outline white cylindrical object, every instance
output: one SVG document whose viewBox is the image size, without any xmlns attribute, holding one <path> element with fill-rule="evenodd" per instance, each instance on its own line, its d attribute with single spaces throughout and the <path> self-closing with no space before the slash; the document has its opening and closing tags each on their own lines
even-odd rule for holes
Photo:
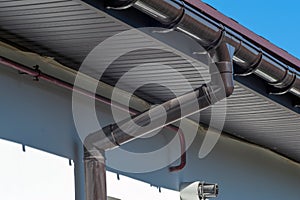
<svg viewBox="0 0 300 200">
<path fill-rule="evenodd" d="M 198 180 L 197 182 L 189 183 L 185 183 L 181 185 L 180 192 L 180 196 L 181 200 L 199 200 L 199 186 L 200 182 Z"/>
</svg>

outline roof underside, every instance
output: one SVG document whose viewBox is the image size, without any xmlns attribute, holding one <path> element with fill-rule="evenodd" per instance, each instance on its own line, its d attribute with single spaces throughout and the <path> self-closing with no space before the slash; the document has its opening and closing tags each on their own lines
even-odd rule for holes
<svg viewBox="0 0 300 200">
<path fill-rule="evenodd" d="M 114 18 L 79 1 L 65 0 L 51 0 L 42 2 L 38 0 L 14 1 L 6 1 L 0 0 L 0 38 L 4 41 L 31 52 L 35 52 L 41 55 L 51 57 L 68 67 L 78 69 L 81 63 L 91 50 L 105 39 L 130 28 Z M 300 115 L 261 95 L 236 81 L 235 93 L 227 101 L 227 113 L 224 131 L 273 150 L 295 160 L 300 161 L 300 132 Z M 208 69 L 199 65 L 197 69 L 201 72 L 202 77 L 195 76 L 195 70 L 182 56 L 172 52 L 168 52 L 157 49 L 147 49 L 140 51 L 134 51 L 119 58 L 112 64 L 102 80 L 112 85 L 116 84 L 116 80 L 134 66 L 154 63 L 170 65 L 188 79 L 194 89 L 198 87 L 209 78 Z M 189 87 L 183 87 L 181 78 L 169 70 L 155 68 L 155 70 L 141 73 L 136 72 L 120 89 L 127 90 L 146 80 L 163 83 L 166 87 L 155 84 L 149 84 L 138 89 L 135 94 L 141 98 L 153 104 L 160 103 L 174 97 L 174 93 L 181 94 L 191 91 Z M 143 34 L 137 36 L 141 45 L 157 45 Z M 206 110 L 201 113 L 201 122 L 209 123 L 210 111 Z M 92 77 L 97 68 L 85 72 Z M 132 36 L 128 34 L 127 38 L 121 38 L 120 42 L 128 41 Z M 167 89 L 167 85 L 173 88 L 173 92 Z"/>
</svg>

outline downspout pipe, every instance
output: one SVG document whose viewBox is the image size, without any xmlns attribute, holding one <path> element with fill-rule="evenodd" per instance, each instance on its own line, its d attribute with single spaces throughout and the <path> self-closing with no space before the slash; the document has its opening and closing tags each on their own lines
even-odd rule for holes
<svg viewBox="0 0 300 200">
<path fill-rule="evenodd" d="M 232 58 L 234 51 L 229 45 L 223 42 L 214 51 L 214 56 L 218 61 L 214 62 L 216 67 L 211 67 L 210 73 L 211 75 L 211 79 L 210 83 L 202 85 L 197 89 L 191 92 L 170 100 L 160 105 L 154 107 L 142 113 L 131 118 L 118 123 L 108 125 L 101 130 L 87 136 L 84 143 L 86 148 L 89 150 L 98 149 L 104 150 L 112 149 L 131 141 L 137 138 L 162 128 L 179 120 L 201 111 L 229 96 L 233 93 L 234 87 Z"/>
<path fill-rule="evenodd" d="M 106 200 L 107 198 L 106 177 L 106 167 L 105 163 L 104 152 L 102 151 L 97 150 L 91 151 L 87 151 L 85 148 L 84 156 L 84 160 L 85 182 L 85 188 L 86 200 Z"/>
<path fill-rule="evenodd" d="M 86 184 L 87 200 L 107 200 L 104 196 L 106 193 L 106 183 L 103 181 L 105 176 L 105 162 L 103 159 L 104 151 L 118 147 L 135 139 L 171 124 L 183 118 L 205 109 L 219 101 L 231 95 L 234 89 L 233 70 L 232 58 L 234 52 L 230 45 L 223 42 L 221 42 L 210 52 L 216 61 L 210 71 L 211 75 L 211 79 L 210 83 L 202 85 L 197 89 L 193 91 L 154 107 L 147 111 L 119 123 L 111 124 L 103 128 L 102 130 L 92 133 L 86 137 L 84 144 L 86 151 L 85 157 L 86 177 Z M 101 155 L 99 162 L 98 160 L 99 154 Z M 89 163 L 93 164 L 91 169 Z M 103 177 L 97 176 L 101 173 Z"/>
<path fill-rule="evenodd" d="M 253 44 L 239 34 L 234 32 L 230 28 L 224 28 L 223 25 L 205 16 L 198 11 L 187 5 L 185 5 L 185 1 L 181 0 L 110 0 L 106 0 L 105 3 L 109 8 L 116 9 L 124 9 L 132 6 L 157 20 L 166 28 L 182 32 L 193 38 L 203 46 L 209 49 L 211 45 L 218 41 L 221 36 L 225 41 L 236 49 L 233 61 L 239 67 L 236 70 L 236 76 L 246 76 L 254 74 L 263 79 L 269 84 L 269 94 L 276 95 L 282 95 L 289 92 L 296 96 L 299 100 L 300 96 L 300 72 L 296 70 L 297 66 L 290 66 L 278 60 L 276 55 L 271 55 L 264 51 L 258 46 Z M 123 3 L 122 7 L 117 5 Z M 224 29 L 226 29 L 226 33 L 224 34 Z"/>
</svg>

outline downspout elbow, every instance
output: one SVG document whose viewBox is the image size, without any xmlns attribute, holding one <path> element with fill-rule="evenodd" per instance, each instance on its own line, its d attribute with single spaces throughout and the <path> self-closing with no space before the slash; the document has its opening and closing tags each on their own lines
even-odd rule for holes
<svg viewBox="0 0 300 200">
<path fill-rule="evenodd" d="M 217 60 L 214 62 L 215 66 L 210 68 L 211 80 L 210 85 L 212 88 L 214 92 L 214 97 L 217 98 L 213 101 L 215 102 L 219 101 L 233 94 L 234 90 L 233 68 L 233 64 L 232 60 L 234 53 L 234 48 L 224 42 L 222 42 L 222 43 L 210 53 L 214 55 L 214 60 Z"/>
<path fill-rule="evenodd" d="M 85 138 L 84 142 L 84 146 L 88 152 L 89 151 L 93 152 L 96 151 L 105 151 L 119 146 L 115 139 L 115 138 L 112 131 L 114 127 L 111 127 L 114 125 L 108 125 L 98 131 L 95 132 L 90 134 Z"/>
<path fill-rule="evenodd" d="M 228 97 L 233 94 L 234 90 L 233 69 L 233 65 L 231 61 L 224 61 L 216 63 L 218 69 L 221 77 L 222 82 L 224 86 L 224 89 L 225 97 Z"/>
</svg>

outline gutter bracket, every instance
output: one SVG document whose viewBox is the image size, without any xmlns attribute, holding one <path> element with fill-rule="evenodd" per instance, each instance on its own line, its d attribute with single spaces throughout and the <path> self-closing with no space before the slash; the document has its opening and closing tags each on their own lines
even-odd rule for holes
<svg viewBox="0 0 300 200">
<path fill-rule="evenodd" d="M 220 36 L 214 41 L 207 45 L 204 45 L 205 48 L 208 52 L 214 50 L 218 48 L 223 41 L 225 37 L 226 33 L 225 27 L 221 24 L 220 25 Z"/>
<path fill-rule="evenodd" d="M 274 95 L 283 95 L 289 92 L 293 87 L 295 82 L 296 82 L 297 78 L 296 74 L 294 72 L 292 76 L 293 77 L 291 83 L 285 87 L 281 88 L 271 87 L 269 86 L 268 88 L 269 94 Z"/>
<path fill-rule="evenodd" d="M 124 10 L 129 8 L 133 6 L 138 0 L 127 0 L 127 2 L 125 2 L 121 5 L 111 5 L 105 1 L 106 7 L 107 9 L 116 10 Z"/>
<path fill-rule="evenodd" d="M 270 83 L 268 84 L 276 87 L 278 87 L 283 86 L 288 84 L 292 82 L 294 78 L 294 74 L 291 70 L 289 66 L 287 66 L 287 69 L 283 78 L 282 79 L 275 82 Z"/>
<path fill-rule="evenodd" d="M 181 0 L 182 8 L 181 6 L 181 11 L 178 17 L 176 17 L 174 21 L 173 21 L 169 24 L 167 25 L 169 26 L 165 27 L 171 30 L 174 30 L 178 27 L 180 23 L 183 19 L 185 15 L 185 9 L 186 11 L 185 7 L 185 3 L 182 1 Z"/>
<path fill-rule="evenodd" d="M 39 77 L 42 73 L 41 70 L 40 70 L 38 65 L 36 65 L 33 67 L 35 72 L 37 72 L 37 75 L 33 77 L 34 82 L 35 81 L 39 81 Z"/>
<path fill-rule="evenodd" d="M 158 31 L 152 31 L 155 33 L 162 33 L 162 34 L 171 32 L 175 30 L 179 25 L 182 21 L 185 15 L 185 4 L 182 0 L 181 3 L 182 5 L 180 14 L 176 17 L 173 21 L 166 25 L 167 24 L 162 24 L 162 27 L 167 29 L 168 30 Z"/>
<path fill-rule="evenodd" d="M 261 49 L 260 48 L 258 56 L 256 60 L 257 61 L 253 61 L 255 62 L 249 66 L 248 69 L 242 72 L 235 73 L 235 76 L 248 76 L 253 74 L 260 66 L 263 60 L 263 54 Z"/>
</svg>

